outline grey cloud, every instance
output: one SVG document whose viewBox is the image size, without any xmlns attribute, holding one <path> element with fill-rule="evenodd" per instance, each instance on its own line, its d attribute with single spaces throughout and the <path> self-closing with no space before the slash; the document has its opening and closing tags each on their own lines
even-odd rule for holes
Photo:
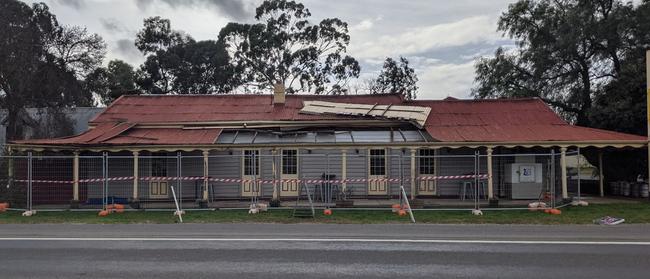
<svg viewBox="0 0 650 279">
<path fill-rule="evenodd" d="M 119 33 L 128 31 L 126 27 L 118 20 L 114 18 L 100 18 L 99 20 L 102 25 L 108 32 L 113 33 Z"/>
<path fill-rule="evenodd" d="M 221 12 L 234 19 L 241 20 L 250 19 L 253 13 L 252 8 L 259 0 L 181 0 L 183 1 L 175 0 L 137 0 L 136 5 L 142 10 L 146 9 L 157 2 L 164 3 L 173 8 L 183 7 L 212 8 L 216 9 Z"/>
<path fill-rule="evenodd" d="M 86 4 L 84 0 L 55 0 L 55 3 L 65 6 L 68 6 L 73 8 L 77 10 L 79 10 L 83 8 L 85 8 Z"/>
<path fill-rule="evenodd" d="M 147 9 L 153 2 L 153 0 L 136 0 L 136 4 L 138 8 L 138 9 L 143 10 Z"/>
<path fill-rule="evenodd" d="M 128 63 L 129 62 L 133 64 L 134 61 L 138 61 L 142 60 L 142 55 L 138 49 L 136 48 L 134 44 L 134 40 L 130 39 L 121 39 L 116 41 L 116 46 L 114 49 L 115 52 L 120 54 L 124 57 L 130 58 L 129 59 Z"/>
</svg>

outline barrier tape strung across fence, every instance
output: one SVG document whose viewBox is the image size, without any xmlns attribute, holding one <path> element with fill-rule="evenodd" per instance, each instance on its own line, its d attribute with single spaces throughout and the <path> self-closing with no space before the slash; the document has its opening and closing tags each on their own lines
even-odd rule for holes
<svg viewBox="0 0 650 279">
<path fill-rule="evenodd" d="M 254 179 L 224 178 L 209 178 L 206 180 L 214 182 L 237 183 L 252 182 L 256 181 L 263 184 L 269 184 L 285 182 L 324 183 L 344 183 L 367 182 L 400 182 L 401 179 L 397 178 L 371 178 L 335 179 L 331 180 L 323 179 Z M 458 175 L 436 176 L 422 176 L 417 178 L 417 180 L 444 180 L 467 179 L 475 179 L 473 178 L 485 179 L 489 178 L 487 174 L 480 174 L 478 175 Z M 185 177 L 140 177 L 139 180 L 146 181 L 170 181 L 177 180 L 188 181 L 205 180 L 205 177 L 201 176 L 189 176 Z M 125 176 L 123 177 L 100 178 L 80 179 L 78 183 L 85 183 L 109 181 L 124 181 L 133 180 L 134 176 Z M 75 181 L 67 180 L 32 180 L 32 183 L 68 184 L 73 184 Z M 26 183 L 30 180 L 20 179 L 16 179 L 12 181 Z M 404 180 L 408 180 L 410 178 L 404 178 Z"/>
</svg>

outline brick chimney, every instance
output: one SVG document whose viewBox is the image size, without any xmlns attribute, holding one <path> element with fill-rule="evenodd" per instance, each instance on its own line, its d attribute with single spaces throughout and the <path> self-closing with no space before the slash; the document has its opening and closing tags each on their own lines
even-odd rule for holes
<svg viewBox="0 0 650 279">
<path fill-rule="evenodd" d="M 274 85 L 274 91 L 273 104 L 276 105 L 284 105 L 285 101 L 285 96 L 286 94 L 284 85 L 280 83 L 278 83 Z"/>
</svg>

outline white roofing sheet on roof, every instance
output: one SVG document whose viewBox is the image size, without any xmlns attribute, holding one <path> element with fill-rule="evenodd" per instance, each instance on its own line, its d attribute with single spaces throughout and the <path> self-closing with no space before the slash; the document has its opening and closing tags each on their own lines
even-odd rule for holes
<svg viewBox="0 0 650 279">
<path fill-rule="evenodd" d="M 405 120 L 409 121 L 416 125 L 419 128 L 423 128 L 431 109 L 430 107 L 394 105 L 373 105 L 363 104 L 343 103 L 319 101 L 304 101 L 300 113 L 311 114 L 334 114 L 347 115 L 366 116 Z"/>
<path fill-rule="evenodd" d="M 260 144 L 269 143 L 361 143 L 365 142 L 370 143 L 411 142 L 422 142 L 426 141 L 422 134 L 415 130 L 378 130 L 330 131 L 315 131 L 287 133 L 277 133 L 266 131 L 256 131 L 230 130 L 221 132 L 216 143 L 229 144 L 251 144 L 256 143 Z"/>
</svg>

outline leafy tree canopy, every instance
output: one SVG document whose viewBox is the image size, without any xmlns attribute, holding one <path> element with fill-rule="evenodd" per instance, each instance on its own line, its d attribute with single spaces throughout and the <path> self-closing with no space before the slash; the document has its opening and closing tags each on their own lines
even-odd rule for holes
<svg viewBox="0 0 650 279">
<path fill-rule="evenodd" d="M 398 93 L 403 95 L 407 100 L 415 99 L 418 88 L 417 84 L 418 78 L 413 68 L 409 67 L 409 62 L 405 57 L 400 57 L 399 62 L 391 58 L 386 58 L 381 71 L 375 80 L 371 82 L 369 89 L 372 94 L 393 93 Z"/>
<path fill-rule="evenodd" d="M 619 1 L 605 0 L 584 1 L 580 0 L 521 0 L 508 7 L 507 11 L 502 14 L 498 23 L 498 29 L 517 41 L 517 48 L 510 50 L 498 49 L 494 57 L 480 60 L 476 66 L 476 81 L 478 85 L 472 93 L 479 98 L 514 97 L 539 97 L 558 109 L 567 119 L 575 121 L 579 125 L 590 126 L 589 114 L 593 105 L 593 97 L 610 83 L 621 77 L 622 63 L 630 49 L 634 48 L 638 39 L 633 35 L 639 26 L 633 23 L 637 10 L 632 4 Z"/>
<path fill-rule="evenodd" d="M 205 41 L 196 41 L 188 35 L 183 34 L 182 32 L 173 30 L 169 20 L 158 17 L 144 19 L 144 27 L 137 35 L 135 45 L 143 54 L 147 55 L 146 60 L 141 66 L 137 73 L 137 84 L 145 91 L 152 94 L 209 94 L 229 92 L 233 87 L 239 84 L 233 77 L 233 68 L 229 63 L 228 55 L 223 45 L 219 42 L 209 40 Z"/>
<path fill-rule="evenodd" d="M 7 116 L 2 121 L 7 127 L 7 139 L 21 138 L 23 125 L 28 125 L 32 122 L 24 111 L 26 107 L 47 108 L 67 107 L 92 104 L 91 95 L 84 91 L 80 79 L 100 63 L 103 58 L 105 45 L 97 35 L 90 34 L 83 28 L 61 26 L 45 4 L 39 3 L 30 6 L 16 0 L 0 1 L 0 63 L 0 107 L 7 110 Z"/>
<path fill-rule="evenodd" d="M 336 94 L 345 93 L 344 86 L 349 78 L 359 76 L 360 69 L 359 62 L 345 53 L 350 40 L 347 23 L 337 18 L 327 18 L 316 24 L 309 22 L 310 12 L 303 4 L 284 0 L 266 0 L 256 10 L 256 24 L 229 23 L 221 30 L 219 38 L 225 45 L 239 80 L 243 81 L 246 90 L 257 92 L 270 90 L 275 84 L 283 84 L 288 92 L 312 92 L 318 94 Z"/>
<path fill-rule="evenodd" d="M 87 90 L 96 94 L 96 97 L 102 105 L 108 105 L 120 96 L 124 94 L 136 94 L 138 93 L 135 82 L 135 73 L 133 67 L 124 61 L 118 60 L 113 60 L 109 62 L 107 67 L 100 67 L 86 77 L 85 84 L 84 84 Z"/>
</svg>

